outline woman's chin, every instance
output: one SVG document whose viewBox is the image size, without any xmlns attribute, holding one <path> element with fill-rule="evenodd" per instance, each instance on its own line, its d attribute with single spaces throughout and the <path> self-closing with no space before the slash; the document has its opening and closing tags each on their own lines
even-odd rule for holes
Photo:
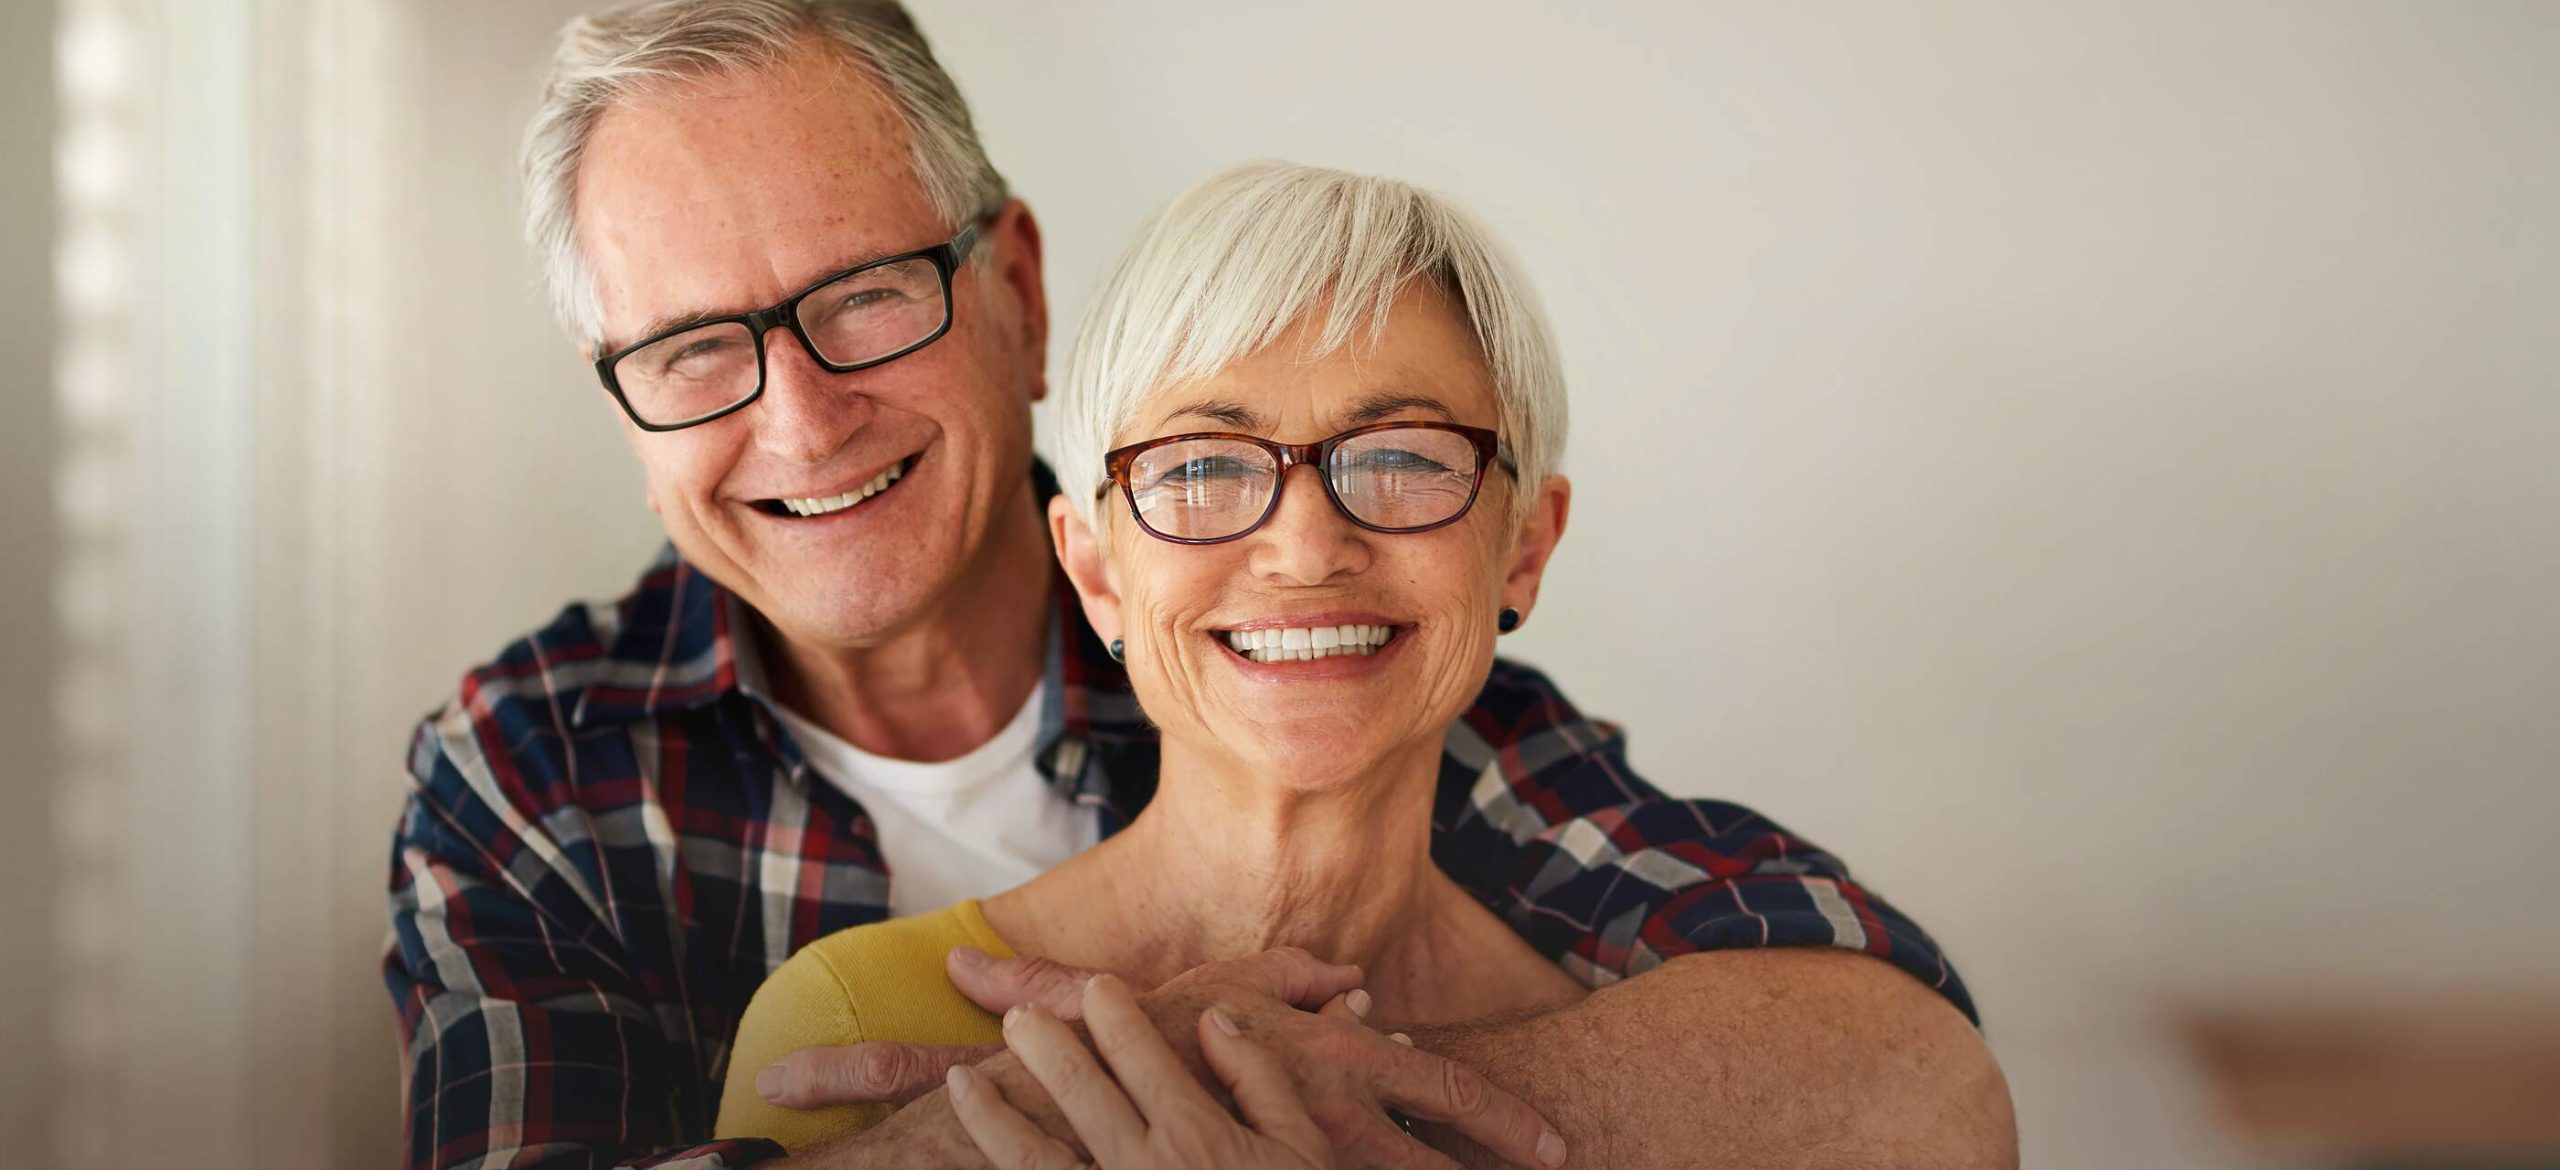
<svg viewBox="0 0 2560 1170">
<path fill-rule="evenodd" d="M 1311 709 L 1309 704 L 1287 704 L 1288 710 L 1270 710 L 1219 722 L 1204 731 L 1210 751 L 1245 762 L 1254 774 L 1293 789 L 1312 791 L 1331 789 L 1359 781 L 1424 737 L 1408 721 L 1366 705 L 1344 704 L 1327 709 Z M 1426 737 L 1435 750 L 1441 736 Z"/>
</svg>

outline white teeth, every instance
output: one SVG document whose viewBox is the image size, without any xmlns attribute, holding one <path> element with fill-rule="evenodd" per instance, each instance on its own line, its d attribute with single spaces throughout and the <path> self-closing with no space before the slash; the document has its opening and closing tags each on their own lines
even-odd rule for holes
<svg viewBox="0 0 2560 1170">
<path fill-rule="evenodd" d="M 1226 636 L 1231 646 L 1240 654 L 1256 662 L 1301 661 L 1351 654 L 1372 655 L 1392 638 L 1392 626 L 1355 624 L 1336 626 L 1269 628 L 1229 631 Z"/>
<path fill-rule="evenodd" d="M 846 509 L 893 484 L 902 476 L 904 467 L 903 463 L 890 466 L 861 488 L 832 497 L 784 498 L 780 502 L 786 509 L 799 516 L 821 515 Z"/>
</svg>

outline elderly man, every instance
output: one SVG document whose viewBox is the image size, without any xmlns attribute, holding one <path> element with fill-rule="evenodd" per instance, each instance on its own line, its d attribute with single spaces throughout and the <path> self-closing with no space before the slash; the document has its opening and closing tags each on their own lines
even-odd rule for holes
<svg viewBox="0 0 2560 1170">
<path fill-rule="evenodd" d="M 621 601 L 576 606 L 477 670 L 416 735 L 390 879 L 394 936 L 384 964 L 405 1036 L 409 1166 L 744 1166 L 782 1153 L 755 1135 L 709 1133 L 736 1020 L 761 981 L 794 951 L 830 931 L 1005 889 L 1123 825 L 1151 793 L 1155 746 L 1112 663 L 1060 585 L 1040 519 L 1050 481 L 1031 453 L 1030 404 L 1042 395 L 1048 329 L 1038 226 L 985 159 L 957 91 L 895 0 L 698 0 L 643 4 L 571 23 L 526 145 L 529 227 L 561 311 L 624 423 L 672 546 Z M 1168 1020 L 1190 1020 L 1208 994 L 1277 1043 L 1345 1165 L 1448 1166 L 1389 1119 L 1423 1118 L 1418 1137 L 1484 1165 L 2014 1165 L 2006 1087 L 1973 1029 L 1964 988 L 1928 938 L 1818 850 L 1732 805 L 1665 799 L 1630 774 L 1617 737 L 1550 694 L 1494 685 L 1449 733 L 1433 851 L 1445 870 L 1567 970 L 1602 989 L 1569 1009 L 1388 1040 L 1320 1004 L 1336 990 L 1313 958 L 1283 952 L 1200 970 L 1150 994 Z M 793 1107 L 867 1098 L 912 1101 L 887 1125 L 792 1160 L 837 1167 L 984 1166 L 934 1086 L 949 1061 L 971 1059 L 1061 1138 L 1072 1135 L 1006 1056 L 874 1048 L 803 1053 L 763 1073 L 758 1092 Z M 1080 976 L 1031 961 L 952 970 L 983 1006 L 1057 996 Z"/>
</svg>

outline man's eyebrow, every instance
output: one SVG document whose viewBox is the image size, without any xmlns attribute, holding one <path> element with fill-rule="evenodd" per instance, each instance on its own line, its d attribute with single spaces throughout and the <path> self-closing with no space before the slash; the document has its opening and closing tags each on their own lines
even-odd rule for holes
<svg viewBox="0 0 2560 1170">
<path fill-rule="evenodd" d="M 1167 417 L 1197 416 L 1207 418 L 1244 431 L 1257 432 L 1270 429 L 1264 417 L 1246 405 L 1229 400 L 1206 399 L 1184 404 L 1171 412 Z"/>
<path fill-rule="evenodd" d="M 1420 410 L 1434 413 L 1455 422 L 1456 414 L 1437 399 L 1417 393 L 1378 393 L 1365 397 L 1355 404 L 1345 417 L 1347 425 L 1357 426 L 1382 420 L 1396 414 L 1411 410 Z"/>
<path fill-rule="evenodd" d="M 754 309 L 733 311 L 703 310 L 662 316 L 651 321 L 634 336 L 644 341 L 659 338 L 666 334 L 692 328 L 710 321 L 737 317 L 771 306 L 758 306 Z M 877 252 L 865 254 L 827 269 L 795 288 L 790 295 L 796 296 L 851 271 L 903 253 Z M 604 352 L 615 352 L 640 342 L 604 346 Z"/>
<path fill-rule="evenodd" d="M 621 345 L 609 345 L 605 352 L 614 352 L 658 338 L 666 334 L 692 328 L 712 320 L 737 315 L 711 311 L 700 311 L 654 319 L 635 335 L 639 340 Z"/>
</svg>

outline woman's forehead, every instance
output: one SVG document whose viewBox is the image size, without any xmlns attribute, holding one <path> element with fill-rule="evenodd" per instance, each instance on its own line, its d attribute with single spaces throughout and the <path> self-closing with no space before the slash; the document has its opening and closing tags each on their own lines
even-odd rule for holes
<svg viewBox="0 0 2560 1170">
<path fill-rule="evenodd" d="M 1471 329 L 1439 298 L 1402 297 L 1372 336 L 1358 336 L 1328 350 L 1305 317 L 1268 347 L 1237 359 L 1211 375 L 1160 389 L 1141 403 L 1132 422 L 1136 429 L 1154 431 L 1175 423 L 1207 422 L 1260 434 L 1305 428 L 1338 429 L 1397 418 L 1432 417 L 1487 427 L 1498 425 L 1500 411 L 1489 368 Z"/>
</svg>

